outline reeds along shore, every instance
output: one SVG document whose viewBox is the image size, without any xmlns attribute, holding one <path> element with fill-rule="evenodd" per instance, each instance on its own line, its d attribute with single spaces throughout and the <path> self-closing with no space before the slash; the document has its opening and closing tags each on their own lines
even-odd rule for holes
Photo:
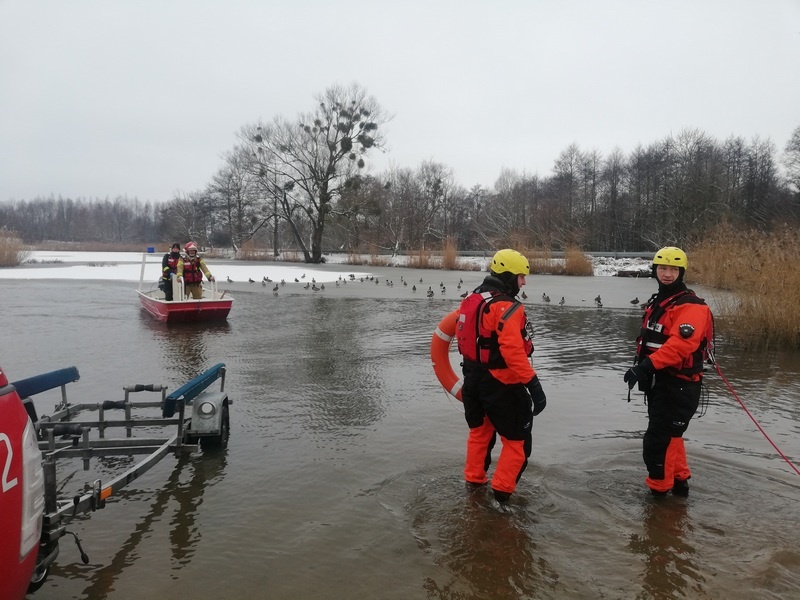
<svg viewBox="0 0 800 600">
<path fill-rule="evenodd" d="M 15 266 L 24 262 L 28 259 L 30 254 L 24 247 L 21 240 L 16 237 L 16 235 L 10 232 L 0 231 L 0 267 L 4 267 Z"/>
<path fill-rule="evenodd" d="M 800 349 L 800 313 L 797 309 L 797 299 L 800 294 L 800 233 L 797 229 L 786 226 L 768 233 L 756 231 L 740 231 L 727 224 L 716 229 L 703 243 L 688 250 L 689 266 L 687 276 L 690 281 L 733 293 L 718 299 L 715 317 L 718 331 L 724 331 L 726 341 L 752 349 L 781 348 Z"/>
</svg>

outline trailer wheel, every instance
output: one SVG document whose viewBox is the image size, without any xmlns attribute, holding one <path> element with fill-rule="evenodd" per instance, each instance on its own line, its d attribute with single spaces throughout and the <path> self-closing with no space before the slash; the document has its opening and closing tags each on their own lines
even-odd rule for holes
<svg viewBox="0 0 800 600">
<path fill-rule="evenodd" d="M 222 406 L 220 429 L 219 434 L 211 436 L 206 436 L 200 437 L 200 445 L 203 450 L 216 449 L 228 446 L 227 445 L 230 433 L 229 426 L 229 412 L 228 405 L 226 404 Z"/>
<path fill-rule="evenodd" d="M 40 589 L 45 582 L 48 576 L 49 572 L 49 566 L 43 569 L 41 569 L 37 566 L 31 578 L 27 591 L 27 593 L 32 593 Z"/>
</svg>

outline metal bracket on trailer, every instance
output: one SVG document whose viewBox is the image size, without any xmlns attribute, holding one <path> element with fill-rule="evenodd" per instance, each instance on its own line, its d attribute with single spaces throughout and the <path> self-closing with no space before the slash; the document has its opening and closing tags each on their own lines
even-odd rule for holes
<svg viewBox="0 0 800 600">
<path fill-rule="evenodd" d="M 191 380 L 167 396 L 165 400 L 162 416 L 167 418 L 174 416 L 176 407 L 181 403 L 190 404 L 192 400 L 202 393 L 206 388 L 218 378 L 222 378 L 220 392 L 224 392 L 225 371 L 226 372 L 224 363 L 219 363 L 200 375 Z"/>
</svg>

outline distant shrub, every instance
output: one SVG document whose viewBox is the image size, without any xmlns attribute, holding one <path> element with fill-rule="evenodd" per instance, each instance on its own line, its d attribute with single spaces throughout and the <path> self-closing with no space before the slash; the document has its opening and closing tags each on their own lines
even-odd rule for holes
<svg viewBox="0 0 800 600">
<path fill-rule="evenodd" d="M 456 242 L 454 238 L 449 237 L 443 242 L 442 263 L 441 265 L 443 269 L 452 270 L 458 269 L 458 255 Z"/>
<path fill-rule="evenodd" d="M 529 260 L 531 274 L 563 274 L 564 268 L 563 263 L 552 258 L 549 250 L 523 250 L 522 252 Z"/>
<path fill-rule="evenodd" d="M 593 264 L 589 258 L 577 247 L 571 247 L 566 249 L 565 258 L 565 274 L 572 276 L 592 276 L 594 272 Z"/>
<path fill-rule="evenodd" d="M 345 260 L 344 259 L 344 264 L 353 265 L 362 265 L 366 263 L 366 259 L 364 255 L 355 253 L 351 251 L 347 256 Z"/>
<path fill-rule="evenodd" d="M 265 250 L 258 248 L 252 240 L 243 243 L 239 249 L 237 255 L 237 259 L 245 261 L 263 261 L 267 259 L 267 253 Z"/>
<path fill-rule="evenodd" d="M 391 265 L 391 256 L 381 256 L 376 254 L 370 256 L 368 264 L 372 266 L 387 266 Z"/>
<path fill-rule="evenodd" d="M 458 269 L 468 271 L 483 271 L 487 270 L 487 267 L 473 262 L 462 261 L 459 265 Z"/>
<path fill-rule="evenodd" d="M 410 253 L 408 261 L 408 266 L 412 268 L 429 269 L 434 268 L 435 262 L 430 251 L 421 249 L 417 251 Z"/>
<path fill-rule="evenodd" d="M 25 249 L 21 241 L 14 232 L 2 229 L 0 232 L 0 267 L 17 266 L 27 261 L 30 256 L 30 252 Z"/>
</svg>

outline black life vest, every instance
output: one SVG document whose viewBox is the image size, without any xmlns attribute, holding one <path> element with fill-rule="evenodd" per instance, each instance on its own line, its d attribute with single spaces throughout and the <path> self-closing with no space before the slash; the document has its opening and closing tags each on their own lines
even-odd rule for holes
<svg viewBox="0 0 800 600">
<path fill-rule="evenodd" d="M 466 362 L 477 364 L 491 369 L 506 368 L 506 363 L 500 352 L 497 332 L 502 330 L 505 322 L 512 314 L 522 307 L 521 303 L 510 296 L 497 291 L 482 291 L 478 288 L 466 296 L 459 307 L 459 318 L 456 330 L 458 349 Z M 505 311 L 498 324 L 498 331 L 488 329 L 483 322 L 483 315 L 489 312 L 490 304 L 499 300 L 504 300 L 512 303 L 511 307 Z M 533 345 L 530 328 L 527 318 L 521 331 L 527 356 L 531 355 L 533 351 Z"/>
<path fill-rule="evenodd" d="M 653 295 L 648 302 L 644 314 L 643 323 L 637 343 L 637 364 L 660 348 L 670 338 L 663 330 L 663 326 L 660 322 L 668 308 L 686 303 L 707 305 L 704 299 L 697 297 L 692 290 L 684 290 L 660 302 L 656 302 L 657 293 Z M 713 315 L 709 312 L 708 325 L 698 348 L 684 364 L 680 369 L 669 367 L 665 369 L 666 373 L 689 379 L 703 371 L 703 363 L 708 360 L 712 365 L 714 360 L 713 353 Z"/>
</svg>

